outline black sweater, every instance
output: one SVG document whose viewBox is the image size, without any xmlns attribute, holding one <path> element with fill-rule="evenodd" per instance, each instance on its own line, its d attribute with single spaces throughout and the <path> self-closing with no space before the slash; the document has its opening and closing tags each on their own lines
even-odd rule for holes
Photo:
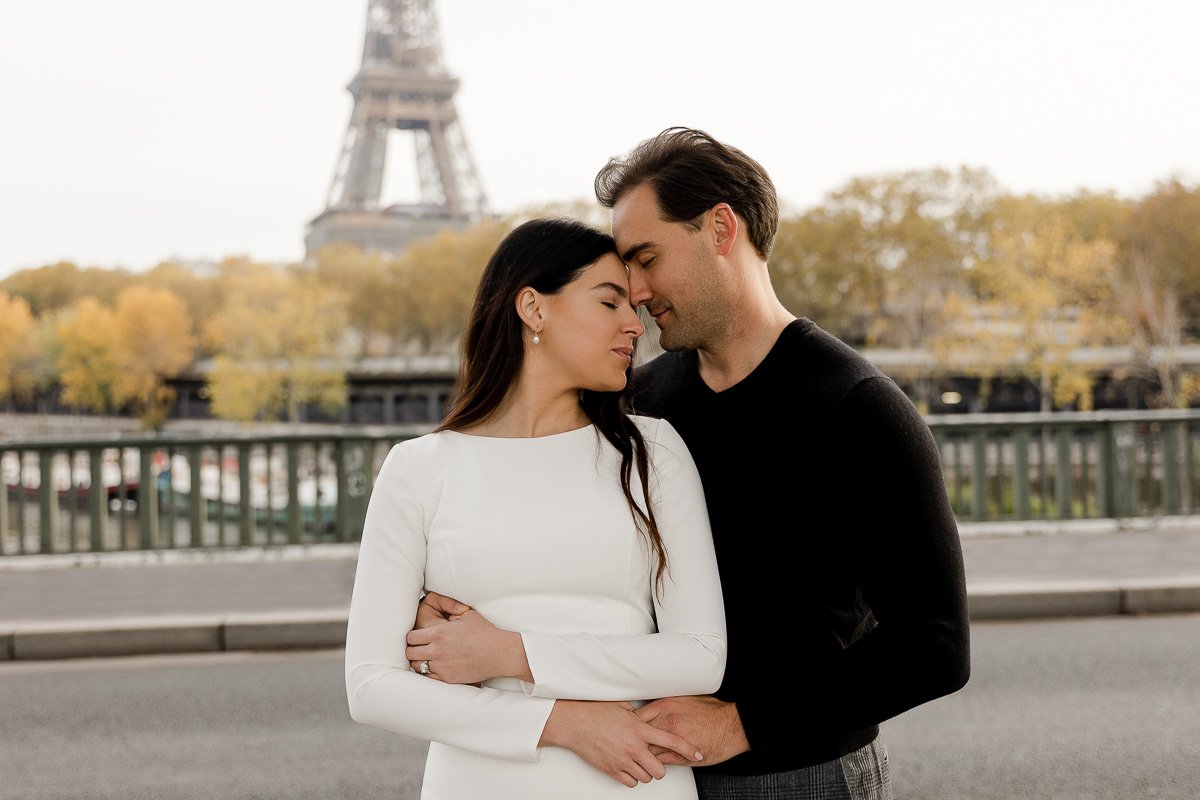
<svg viewBox="0 0 1200 800">
<path fill-rule="evenodd" d="M 688 444 L 703 480 L 723 586 L 729 638 L 728 665 L 718 698 L 736 703 L 752 750 L 709 770 L 740 774 L 785 771 L 836 758 L 875 739 L 880 722 L 964 686 L 969 674 L 969 643 L 964 572 L 957 526 L 946 495 L 938 454 L 926 422 L 899 388 L 859 354 L 806 319 L 790 323 L 760 366 L 739 383 L 717 394 L 701 381 L 696 352 L 666 353 L 638 370 L 635 377 L 634 411 L 670 420 Z"/>
</svg>

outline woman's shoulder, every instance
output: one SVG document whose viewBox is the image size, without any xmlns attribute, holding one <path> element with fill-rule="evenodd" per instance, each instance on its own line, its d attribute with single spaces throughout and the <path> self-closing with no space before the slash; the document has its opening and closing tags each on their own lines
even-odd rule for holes
<svg viewBox="0 0 1200 800">
<path fill-rule="evenodd" d="M 644 439 L 650 444 L 669 449 L 687 451 L 686 444 L 676 429 L 666 419 L 655 417 L 634 414 L 629 417 L 638 427 Z"/>
<path fill-rule="evenodd" d="M 412 437 L 395 443 L 390 448 L 385 459 L 385 465 L 390 462 L 415 466 L 426 465 L 444 456 L 451 446 L 452 436 L 447 436 L 447 432 L 431 432 Z"/>
</svg>

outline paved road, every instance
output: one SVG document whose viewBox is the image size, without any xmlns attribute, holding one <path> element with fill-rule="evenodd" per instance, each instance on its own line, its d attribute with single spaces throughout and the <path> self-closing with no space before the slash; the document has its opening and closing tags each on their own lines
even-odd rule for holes
<svg viewBox="0 0 1200 800">
<path fill-rule="evenodd" d="M 281 799 L 416 800 L 424 744 L 354 724 L 345 713 L 339 650 L 308 653 L 226 654 L 0 664 L 0 709 L 4 709 L 4 737 L 0 745 L 0 800 Z M 977 624 L 974 628 L 974 674 L 968 688 L 884 724 L 899 800 L 1012 800 L 1030 798 L 1194 800 L 1200 781 L 1200 683 L 1195 676 L 1200 657 L 1200 615 Z"/>
<path fill-rule="evenodd" d="M 1127 800 L 1131 798 L 1196 799 L 1200 789 L 1200 615 L 1182 615 L 1147 618 L 1106 618 L 1004 623 L 978 623 L 973 626 L 973 676 L 966 689 L 926 705 L 885 723 L 883 730 L 895 768 L 900 800 Z"/>
<path fill-rule="evenodd" d="M 346 712 L 340 650 L 309 653 L 184 655 L 0 664 L 0 698 L 4 733 L 0 743 L 0 800 L 339 800 L 417 800 L 425 744 L 353 723 Z"/>
</svg>

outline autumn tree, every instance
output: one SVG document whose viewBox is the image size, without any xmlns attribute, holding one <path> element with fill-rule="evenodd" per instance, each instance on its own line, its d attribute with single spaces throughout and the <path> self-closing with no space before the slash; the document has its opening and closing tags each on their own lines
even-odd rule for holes
<svg viewBox="0 0 1200 800">
<path fill-rule="evenodd" d="M 37 357 L 30 365 L 28 379 L 32 388 L 33 397 L 41 413 L 49 413 L 50 409 L 46 404 L 53 396 L 55 392 L 61 393 L 61 382 L 59 376 L 59 360 L 64 346 L 59 334 L 59 327 L 61 323 L 71 318 L 74 312 L 74 307 L 65 307 L 36 316 L 32 336 Z"/>
<path fill-rule="evenodd" d="M 57 334 L 59 349 L 56 359 L 62 391 L 62 400 L 66 405 L 102 413 L 112 413 L 118 406 L 115 389 L 120 376 L 121 365 L 117 353 L 118 348 L 114 312 L 93 297 L 84 297 L 71 307 L 57 324 Z"/>
<path fill-rule="evenodd" d="M 39 360 L 39 350 L 36 336 L 36 324 L 28 302 L 18 297 L 11 297 L 6 293 L 0 291 L 0 403 L 7 403 L 10 408 L 15 400 L 29 397 L 34 389 L 33 380 L 34 367 Z"/>
<path fill-rule="evenodd" d="M 81 268 L 71 262 L 64 261 L 36 268 L 22 270 L 0 281 L 0 288 L 10 294 L 24 298 L 29 304 L 33 314 L 38 317 L 47 312 L 71 306 L 84 297 L 92 297 L 105 304 L 111 303 L 117 294 L 130 280 L 130 272 L 122 269 Z"/>
<path fill-rule="evenodd" d="M 113 398 L 119 404 L 129 406 L 149 429 L 160 429 L 176 399 L 176 392 L 166 382 L 176 376 L 194 360 L 196 339 L 192 332 L 192 322 L 182 300 L 170 290 L 136 285 L 125 289 L 118 295 L 113 316 L 115 357 L 119 370 L 113 385 Z"/>
<path fill-rule="evenodd" d="M 952 298 L 967 294 L 966 270 L 977 261 L 984 245 L 998 188 L 987 171 L 964 168 L 954 171 L 937 168 L 854 179 L 829 195 L 822 204 L 799 217 L 781 222 L 779 239 L 771 259 L 772 281 L 786 306 L 854 343 L 883 345 L 929 355 L 937 349 L 935 341 L 954 320 L 946 315 Z M 947 366 L 930 360 L 906 377 L 916 388 L 918 406 L 927 407 L 936 377 Z"/>
<path fill-rule="evenodd" d="M 461 232 L 444 231 L 435 237 L 414 243 L 392 262 L 390 280 L 394 290 L 391 295 L 403 303 L 402 310 L 397 308 L 397 340 L 413 342 L 422 351 L 452 351 L 463 330 L 479 279 L 488 260 L 510 228 L 509 222 L 492 220 L 478 223 Z"/>
<path fill-rule="evenodd" d="M 1200 334 L 1200 226 L 1200 187 L 1189 188 L 1176 180 L 1159 184 L 1152 193 L 1132 204 L 1119 235 L 1119 268 L 1115 277 L 1118 306 L 1128 321 L 1134 346 L 1144 369 L 1156 377 L 1159 387 L 1159 404 L 1172 407 L 1187 407 L 1200 393 L 1200 381 L 1183 371 L 1179 349 Z"/>
<path fill-rule="evenodd" d="M 1116 246 L 1110 238 L 1085 238 L 1051 202 L 1032 197 L 1005 198 L 998 204 L 997 223 L 991 234 L 988 257 L 976 268 L 974 277 L 981 292 L 984 317 L 977 342 L 987 342 L 980 348 L 1035 382 L 1040 390 L 1042 411 L 1073 404 L 1086 410 L 1092 406 L 1092 374 L 1098 366 L 1078 357 L 1086 348 L 1102 346 L 1126 338 L 1129 332 L 1122 319 L 1113 313 L 1113 277 L 1116 266 Z"/>
<path fill-rule="evenodd" d="M 334 242 L 315 252 L 312 269 L 318 281 L 345 296 L 348 327 L 355 335 L 359 357 L 383 355 L 391 348 L 391 332 L 396 328 L 396 314 L 408 312 L 399 302 L 394 286 L 389 282 L 388 267 L 389 259 L 381 253 L 366 250 L 350 243 Z"/>
<path fill-rule="evenodd" d="M 203 322 L 215 314 L 221 305 L 220 288 L 215 275 L 202 274 L 190 266 L 167 260 L 158 264 L 144 273 L 140 273 L 132 278 L 132 285 L 146 286 L 169 291 L 180 300 L 192 324 L 192 332 L 196 339 L 197 346 L 202 345 L 201 335 Z"/>
<path fill-rule="evenodd" d="M 772 285 L 783 304 L 794 314 L 810 319 L 824 329 L 848 342 L 861 345 L 868 341 L 872 323 L 881 309 L 882 293 L 877 269 L 875 249 L 856 213 L 822 204 L 798 216 L 782 219 L 768 264 Z"/>
<path fill-rule="evenodd" d="M 243 421 L 284 419 L 301 422 L 301 406 L 313 402 L 332 412 L 345 404 L 345 376 L 339 346 L 346 323 L 346 297 L 317 281 L 311 273 L 295 269 L 278 269 L 264 264 L 226 264 L 220 278 L 224 305 L 205 326 L 205 333 L 216 356 L 208 381 L 215 416 Z"/>
</svg>

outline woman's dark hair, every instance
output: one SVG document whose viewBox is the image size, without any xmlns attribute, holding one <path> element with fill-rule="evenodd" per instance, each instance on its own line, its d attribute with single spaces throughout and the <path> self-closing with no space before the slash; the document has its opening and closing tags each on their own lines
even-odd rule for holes
<svg viewBox="0 0 1200 800">
<path fill-rule="evenodd" d="M 704 131 L 674 126 L 641 143 L 623 158 L 612 158 L 597 174 L 594 184 L 595 194 L 601 205 L 611 209 L 622 195 L 646 182 L 652 186 L 664 219 L 698 229 L 700 216 L 719 203 L 727 203 L 746 223 L 747 237 L 761 258 L 768 259 L 777 232 L 779 211 L 776 190 L 766 170 L 757 162 L 736 148 L 720 143 Z"/>
<path fill-rule="evenodd" d="M 463 336 L 458 382 L 446 416 L 436 430 L 464 430 L 487 419 L 497 410 L 518 377 L 525 356 L 524 325 L 516 311 L 516 297 L 526 286 L 549 296 L 557 293 L 603 255 L 616 252 L 613 237 L 570 219 L 534 219 L 519 225 L 504 238 L 490 259 L 479 282 Z M 633 368 L 629 368 L 624 392 L 580 391 L 580 405 L 586 416 L 621 455 L 620 476 L 625 497 L 639 529 L 645 534 L 658 559 L 656 578 L 660 582 L 668 561 L 650 502 L 648 457 L 644 437 L 628 414 Z M 632 465 L 636 464 L 646 508 L 637 503 L 631 489 Z"/>
</svg>

